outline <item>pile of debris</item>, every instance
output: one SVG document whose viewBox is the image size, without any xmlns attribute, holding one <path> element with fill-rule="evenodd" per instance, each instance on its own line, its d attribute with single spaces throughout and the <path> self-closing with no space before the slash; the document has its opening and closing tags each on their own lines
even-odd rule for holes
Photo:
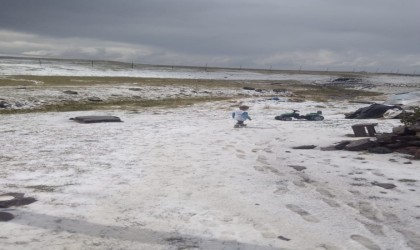
<svg viewBox="0 0 420 250">
<path fill-rule="evenodd" d="M 372 153 L 383 154 L 395 152 L 406 154 L 413 156 L 413 159 L 420 160 L 420 120 L 413 125 L 409 127 L 405 126 L 400 126 L 393 129 L 392 133 L 386 133 L 378 134 L 373 138 L 365 138 L 357 140 L 351 140 L 341 141 L 335 145 L 328 147 L 322 149 L 324 150 L 341 150 L 358 151 L 362 151 L 366 150 Z"/>
<path fill-rule="evenodd" d="M 403 113 L 403 109 L 400 106 L 396 105 L 385 105 L 375 103 L 367 107 L 360 108 L 354 112 L 345 114 L 345 118 L 348 119 L 365 119 L 386 118 L 390 118 L 399 119 L 401 114 Z"/>
</svg>

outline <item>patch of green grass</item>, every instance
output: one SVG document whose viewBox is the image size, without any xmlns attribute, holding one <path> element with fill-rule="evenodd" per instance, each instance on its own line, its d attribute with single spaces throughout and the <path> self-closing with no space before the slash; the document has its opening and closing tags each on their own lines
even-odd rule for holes
<svg viewBox="0 0 420 250">
<path fill-rule="evenodd" d="M 66 87 L 87 87 L 97 85 L 107 85 L 114 86 L 129 85 L 133 87 L 152 86 L 156 86 L 187 87 L 199 89 L 213 88 L 226 89 L 241 89 L 246 86 L 264 90 L 277 90 L 281 92 L 287 91 L 293 93 L 292 101 L 300 101 L 311 100 L 321 102 L 325 102 L 331 100 L 353 100 L 363 97 L 371 97 L 380 95 L 380 93 L 345 88 L 341 86 L 327 86 L 304 84 L 298 81 L 292 80 L 261 81 L 247 80 L 238 81 L 234 80 L 184 79 L 154 78 L 128 77 L 87 77 L 65 76 L 22 76 L 6 76 L 0 77 L 0 86 L 32 86 L 35 88 L 41 88 L 50 89 Z M 76 111 L 113 109 L 117 108 L 121 109 L 132 108 L 153 107 L 157 106 L 166 107 L 173 107 L 189 105 L 201 102 L 207 102 L 238 98 L 239 97 L 249 97 L 248 94 L 239 93 L 237 96 L 223 97 L 191 97 L 171 98 L 155 100 L 150 100 L 127 98 L 123 98 L 116 100 L 105 100 L 101 102 L 81 101 L 70 101 L 41 106 L 41 107 L 30 109 L 0 109 L 0 114 L 9 114 L 42 112 L 53 112 Z M 276 95 L 277 94 L 268 91 L 264 93 Z"/>
</svg>

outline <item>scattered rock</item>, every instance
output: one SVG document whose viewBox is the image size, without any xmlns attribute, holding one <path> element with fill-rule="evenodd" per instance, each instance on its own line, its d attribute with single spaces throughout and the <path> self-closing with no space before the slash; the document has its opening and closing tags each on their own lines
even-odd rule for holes
<svg viewBox="0 0 420 250">
<path fill-rule="evenodd" d="M 354 78 L 340 77 L 341 78 L 337 78 L 332 81 L 332 83 L 353 83 L 358 84 L 363 82 L 363 80 L 358 78 Z"/>
<path fill-rule="evenodd" d="M 297 171 L 302 171 L 306 169 L 306 167 L 302 166 L 294 165 L 290 165 L 288 166 L 296 170 Z"/>
<path fill-rule="evenodd" d="M 103 100 L 97 97 L 91 97 L 87 99 L 90 101 L 97 102 L 99 102 L 103 101 Z"/>
<path fill-rule="evenodd" d="M 396 187 L 397 186 L 391 183 L 383 183 L 373 182 L 370 184 L 381 187 L 385 189 L 392 189 Z"/>
<path fill-rule="evenodd" d="M 255 90 L 255 88 L 251 87 L 243 87 L 244 90 Z"/>
<path fill-rule="evenodd" d="M 4 108 L 3 109 L 11 107 L 11 104 L 10 104 L 5 101 L 0 101 L 0 108 Z"/>
<path fill-rule="evenodd" d="M 336 146 L 328 146 L 326 147 L 322 147 L 320 148 L 322 152 L 323 151 L 333 151 L 338 150 L 334 147 Z"/>
<path fill-rule="evenodd" d="M 351 141 L 342 141 L 338 143 L 334 146 L 335 149 L 340 150 L 345 149 L 347 145 L 351 143 Z"/>
<path fill-rule="evenodd" d="M 68 90 L 67 90 L 62 93 L 73 95 L 77 95 L 78 93 L 79 92 Z"/>
<path fill-rule="evenodd" d="M 24 197 L 24 194 L 20 193 L 8 193 L 0 195 L 0 197 L 8 197 L 10 196 L 14 198 L 12 199 L 0 200 L 0 208 L 7 208 L 13 206 L 22 206 L 30 204 L 37 201 L 35 198 L 29 197 Z"/>
<path fill-rule="evenodd" d="M 122 121 L 119 117 L 113 116 L 77 116 L 79 117 L 70 118 L 70 120 L 73 120 L 80 123 L 93 123 L 110 122 L 122 122 Z"/>
<path fill-rule="evenodd" d="M 283 236 L 279 236 L 276 238 L 286 241 L 290 241 L 290 239 Z"/>
<path fill-rule="evenodd" d="M 390 149 L 385 147 L 372 147 L 374 148 L 369 148 L 368 151 L 372 153 L 381 154 L 386 154 L 394 152 Z"/>
<path fill-rule="evenodd" d="M 22 101 L 17 101 L 17 103 L 16 101 L 14 105 L 19 108 L 25 106 L 25 103 L 21 102 Z"/>
<path fill-rule="evenodd" d="M 396 141 L 395 136 L 396 138 L 395 134 L 391 133 L 384 133 L 382 134 L 378 134 L 376 137 L 377 140 L 376 141 L 380 144 L 388 144 L 395 143 Z"/>
<path fill-rule="evenodd" d="M 410 146 L 408 147 L 398 148 L 394 151 L 396 152 L 404 154 L 415 155 L 419 148 L 414 146 Z"/>
<path fill-rule="evenodd" d="M 288 90 L 284 89 L 273 89 L 272 91 L 276 93 L 286 92 Z"/>
<path fill-rule="evenodd" d="M 353 141 L 348 144 L 347 144 L 345 148 L 350 151 L 359 151 L 366 150 L 372 147 L 373 146 L 375 146 L 375 144 L 371 139 L 367 138 L 359 140 L 357 140 Z"/>
<path fill-rule="evenodd" d="M 12 220 L 15 217 L 11 214 L 6 212 L 0 212 L 0 222 L 4 222 Z"/>
</svg>

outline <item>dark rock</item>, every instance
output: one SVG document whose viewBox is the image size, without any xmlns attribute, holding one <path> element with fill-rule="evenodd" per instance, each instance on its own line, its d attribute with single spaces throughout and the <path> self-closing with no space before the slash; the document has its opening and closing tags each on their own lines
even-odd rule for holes
<svg viewBox="0 0 420 250">
<path fill-rule="evenodd" d="M 251 87 L 243 87 L 244 90 L 255 90 L 255 88 Z"/>
<path fill-rule="evenodd" d="M 414 157 L 413 159 L 420 160 L 420 149 L 419 149 L 415 152 Z"/>
<path fill-rule="evenodd" d="M 292 147 L 294 149 L 313 149 L 317 147 L 314 145 L 304 145 L 300 146 Z"/>
<path fill-rule="evenodd" d="M 129 88 L 129 90 L 134 91 L 140 91 L 143 89 L 139 88 Z"/>
<path fill-rule="evenodd" d="M 382 154 L 386 154 L 394 152 L 390 149 L 385 147 L 373 147 L 368 149 L 368 151 L 371 153 Z"/>
<path fill-rule="evenodd" d="M 385 189 L 392 189 L 396 187 L 397 186 L 391 183 L 383 183 L 373 182 L 370 184 L 381 187 Z"/>
<path fill-rule="evenodd" d="M 33 203 L 37 201 L 35 198 L 30 197 L 26 197 L 21 199 L 16 199 L 9 201 L 6 203 L 7 207 L 14 206 L 22 206 L 27 205 Z M 3 207 L 1 206 L 6 204 L 0 204 L 0 207 Z"/>
<path fill-rule="evenodd" d="M 90 101 L 97 102 L 99 102 L 103 101 L 103 100 L 97 97 L 91 97 L 87 99 Z"/>
<path fill-rule="evenodd" d="M 402 136 L 396 136 L 395 139 L 397 142 L 402 142 L 413 141 L 420 140 L 414 135 L 406 135 Z"/>
<path fill-rule="evenodd" d="M 361 83 L 362 81 L 361 79 L 355 78 L 339 77 L 341 78 L 337 78 L 332 81 L 334 83 Z"/>
<path fill-rule="evenodd" d="M 406 154 L 414 156 L 417 152 L 418 151 L 418 147 L 412 146 L 408 147 L 405 147 L 396 149 L 395 152 L 402 153 L 402 154 Z"/>
<path fill-rule="evenodd" d="M 11 196 L 17 199 L 20 199 L 24 197 L 24 193 L 19 193 L 11 192 L 9 193 L 1 194 L 0 196 Z"/>
<path fill-rule="evenodd" d="M 397 140 L 394 138 L 396 138 L 395 134 L 391 133 L 382 133 L 384 134 L 380 134 L 376 135 L 377 141 L 376 139 L 377 143 L 382 144 L 388 144 L 393 143 Z"/>
<path fill-rule="evenodd" d="M 319 149 L 322 151 L 334 151 L 338 150 L 333 144 L 332 146 L 322 147 Z"/>
<path fill-rule="evenodd" d="M 272 91 L 276 93 L 285 92 L 288 90 L 284 89 L 273 89 Z"/>
<path fill-rule="evenodd" d="M 411 146 L 407 143 L 399 142 L 395 143 L 389 144 L 386 144 L 386 148 L 387 147 L 391 149 L 395 149 L 393 150 L 397 149 Z"/>
<path fill-rule="evenodd" d="M 14 105 L 17 107 L 22 107 L 26 104 L 25 103 L 18 101 L 17 102 L 16 101 Z"/>
<path fill-rule="evenodd" d="M 5 194 L 0 195 L 3 196 L 11 196 L 15 198 L 8 200 L 0 201 L 0 208 L 7 208 L 13 206 L 21 206 L 30 204 L 38 200 L 34 199 L 36 198 L 28 197 L 22 197 L 25 195 L 21 193 L 7 193 Z"/>
<path fill-rule="evenodd" d="M 68 94 L 75 95 L 79 94 L 77 93 L 79 92 L 68 90 L 67 90 L 62 93 Z"/>
<path fill-rule="evenodd" d="M 256 92 L 263 92 L 263 90 L 261 89 L 255 89 Z"/>
<path fill-rule="evenodd" d="M 342 141 L 338 143 L 334 146 L 336 148 L 334 149 L 341 150 L 345 149 L 348 144 L 352 142 L 350 141 Z"/>
<path fill-rule="evenodd" d="M 0 222 L 3 221 L 3 222 L 12 220 L 15 217 L 11 214 L 6 212 L 0 212 Z"/>
<path fill-rule="evenodd" d="M 414 141 L 408 141 L 407 144 L 411 146 L 415 146 L 419 147 L 420 150 L 420 140 L 415 140 L 417 141 L 412 140 Z"/>
<path fill-rule="evenodd" d="M 302 166 L 294 165 L 290 165 L 288 166 L 296 170 L 297 171 L 302 171 L 306 169 L 306 167 Z"/>
<path fill-rule="evenodd" d="M 358 151 L 367 150 L 367 149 L 375 146 L 376 144 L 368 138 L 364 138 L 366 139 L 357 140 L 353 141 L 348 144 L 347 144 L 345 148 L 350 151 Z"/>
<path fill-rule="evenodd" d="M 5 101 L 0 101 L 0 108 L 4 108 L 2 109 L 7 108 L 11 107 L 11 104 L 10 104 Z"/>
<path fill-rule="evenodd" d="M 290 239 L 283 236 L 279 236 L 276 238 L 286 241 L 290 241 Z"/>
<path fill-rule="evenodd" d="M 79 117 L 70 118 L 70 120 L 73 120 L 80 123 L 92 123 L 109 122 L 122 122 L 122 121 L 119 117 L 113 116 L 77 116 Z"/>
<path fill-rule="evenodd" d="M 328 151 L 341 150 L 346 148 L 344 147 L 352 141 L 342 141 L 326 147 L 322 147 L 321 150 L 326 151 Z"/>
</svg>

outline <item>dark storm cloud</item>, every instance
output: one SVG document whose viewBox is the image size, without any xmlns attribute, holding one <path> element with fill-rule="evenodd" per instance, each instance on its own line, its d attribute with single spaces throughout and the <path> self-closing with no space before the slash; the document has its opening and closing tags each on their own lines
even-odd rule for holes
<svg viewBox="0 0 420 250">
<path fill-rule="evenodd" d="M 410 57 L 407 67 L 420 61 L 418 57 L 420 53 L 420 18 L 418 14 L 420 7 L 420 1 L 414 0 L 397 1 L 391 0 L 356 0 L 352 1 L 320 0 L 297 1 L 259 0 L 217 0 L 209 1 L 187 0 L 153 0 L 148 1 L 130 0 L 82 0 L 63 1 L 51 0 L 3 0 L 0 10 L 0 30 L 31 34 L 48 39 L 88 39 L 95 41 L 145 46 L 151 50 L 150 55 L 161 55 L 164 61 L 165 54 L 185 58 L 215 61 L 222 57 L 225 62 L 255 64 L 259 61 L 270 64 L 283 65 L 285 55 L 292 53 L 308 53 L 308 61 L 312 61 L 311 56 L 324 49 L 335 53 L 337 58 L 349 56 L 349 51 L 374 58 L 372 62 L 385 59 L 380 55 Z M 294 62 L 297 66 L 303 62 Z M 73 43 L 72 47 L 79 46 Z M 324 63 L 319 61 L 313 63 Z"/>
</svg>

